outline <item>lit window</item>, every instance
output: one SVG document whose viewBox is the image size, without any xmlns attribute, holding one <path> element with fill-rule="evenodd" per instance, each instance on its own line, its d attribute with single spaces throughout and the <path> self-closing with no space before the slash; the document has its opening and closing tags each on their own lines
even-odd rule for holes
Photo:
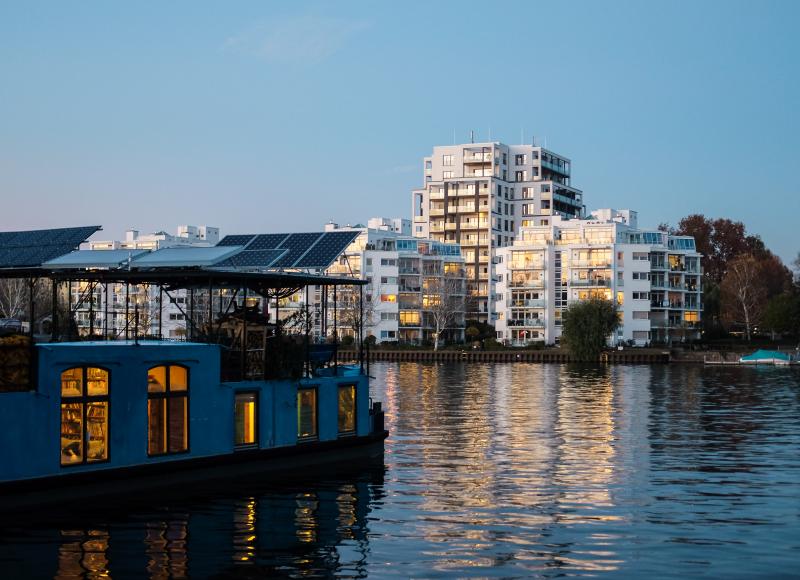
<svg viewBox="0 0 800 580">
<path fill-rule="evenodd" d="M 396 302 L 396 295 L 394 294 L 381 294 L 381 302 L 388 302 L 392 303 Z"/>
<path fill-rule="evenodd" d="M 351 434 L 355 432 L 356 428 L 356 389 L 355 385 L 340 385 L 338 389 L 338 430 L 339 434 Z"/>
<path fill-rule="evenodd" d="M 100 462 L 108 460 L 108 419 L 109 399 L 108 395 L 109 373 L 103 369 L 92 367 L 79 367 L 64 371 L 61 375 L 61 466 Z"/>
<path fill-rule="evenodd" d="M 184 367 L 175 365 L 152 367 L 148 372 L 148 455 L 157 455 L 184 452 L 188 450 L 188 370 Z"/>
<path fill-rule="evenodd" d="M 297 433 L 299 439 L 307 439 L 316 438 L 317 434 L 317 393 L 316 388 L 299 388 L 297 392 L 297 421 L 298 429 Z"/>
<path fill-rule="evenodd" d="M 238 393 L 235 395 L 234 408 L 234 426 L 235 438 L 234 442 L 237 447 L 255 445 L 257 441 L 257 402 L 258 394 L 254 392 Z"/>
</svg>

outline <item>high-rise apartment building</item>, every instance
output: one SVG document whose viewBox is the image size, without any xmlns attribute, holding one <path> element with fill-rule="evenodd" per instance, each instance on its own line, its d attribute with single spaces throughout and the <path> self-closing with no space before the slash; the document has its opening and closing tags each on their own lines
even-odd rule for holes
<svg viewBox="0 0 800 580">
<path fill-rule="evenodd" d="M 620 326 L 610 343 L 632 343 L 640 346 L 650 343 L 666 344 L 699 338 L 699 325 L 702 313 L 701 256 L 696 250 L 694 238 L 687 236 L 673 236 L 661 231 L 638 229 L 636 211 L 604 209 L 595 211 L 589 219 L 566 219 L 555 217 L 548 224 L 523 228 L 514 244 L 498 251 L 498 318 L 495 324 L 498 338 L 509 344 L 522 346 L 533 342 L 556 343 L 560 337 L 563 312 L 571 302 L 593 298 L 614 301 L 620 318 Z"/>
<path fill-rule="evenodd" d="M 533 145 L 508 145 L 497 142 L 486 142 L 434 147 L 432 155 L 423 159 L 423 187 L 412 192 L 413 218 L 413 235 L 418 237 L 460 244 L 465 262 L 468 295 L 467 318 L 493 323 L 495 273 L 492 263 L 496 250 L 511 245 L 521 227 L 548 225 L 553 216 L 568 218 L 582 216 L 584 207 L 581 191 L 571 186 L 571 161 L 542 147 Z"/>
</svg>

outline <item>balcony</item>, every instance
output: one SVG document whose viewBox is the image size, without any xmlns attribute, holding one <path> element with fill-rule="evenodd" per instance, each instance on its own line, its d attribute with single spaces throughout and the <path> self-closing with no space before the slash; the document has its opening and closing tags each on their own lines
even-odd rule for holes
<svg viewBox="0 0 800 580">
<path fill-rule="evenodd" d="M 512 308 L 545 308 L 547 302 L 543 299 L 513 300 L 513 299 L 509 301 L 508 306 Z"/>
<path fill-rule="evenodd" d="M 539 328 L 544 328 L 545 324 L 544 319 L 534 318 L 526 318 L 522 319 L 510 319 L 506 322 L 508 327 L 516 327 Z"/>
<path fill-rule="evenodd" d="M 398 288 L 399 293 L 418 293 L 422 290 L 420 286 L 412 286 L 402 285 Z"/>
<path fill-rule="evenodd" d="M 430 212 L 430 216 L 444 216 L 445 212 L 444 208 L 431 208 L 429 214 Z"/>
<path fill-rule="evenodd" d="M 584 279 L 570 280 L 570 286 L 575 287 L 611 287 L 611 279 L 599 278 L 589 279 Z"/>
<path fill-rule="evenodd" d="M 545 283 L 543 279 L 531 280 L 512 280 L 508 283 L 510 288 L 538 288 L 540 289 L 545 287 Z"/>
<path fill-rule="evenodd" d="M 429 195 L 430 199 L 444 199 L 445 195 L 443 191 L 437 191 L 439 192 L 431 191 Z"/>
<path fill-rule="evenodd" d="M 420 272 L 421 271 L 417 268 L 409 267 L 399 267 L 399 274 L 417 274 L 417 276 Z"/>
<path fill-rule="evenodd" d="M 489 151 L 490 152 L 474 153 L 464 153 L 464 164 L 484 164 L 488 163 L 491 164 L 493 160 L 493 154 Z"/>
<path fill-rule="evenodd" d="M 541 162 L 541 166 L 550 170 L 556 172 L 560 173 L 566 176 L 570 176 L 570 171 L 568 163 L 560 163 L 553 161 L 542 159 Z"/>
<path fill-rule="evenodd" d="M 570 262 L 570 267 L 574 268 L 583 269 L 607 269 L 611 268 L 611 260 L 596 261 L 598 260 L 574 260 Z"/>
</svg>

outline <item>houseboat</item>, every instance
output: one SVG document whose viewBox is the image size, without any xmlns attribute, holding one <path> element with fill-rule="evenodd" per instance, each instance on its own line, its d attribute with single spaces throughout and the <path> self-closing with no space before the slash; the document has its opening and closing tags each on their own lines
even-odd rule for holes
<svg viewBox="0 0 800 580">
<path fill-rule="evenodd" d="M 28 252 L 36 263 L 14 263 L 14 252 L 3 254 L 4 234 L 0 234 L 0 278 L 27 280 L 32 298 L 48 292 L 49 336 L 30 334 L 0 337 L 0 450 L 0 510 L 26 509 L 52 504 L 64 505 L 87 497 L 139 493 L 154 487 L 186 488 L 204 480 L 239 479 L 271 472 L 301 473 L 313 466 L 348 465 L 382 455 L 386 436 L 380 402 L 371 402 L 363 352 L 350 365 L 339 360 L 336 301 L 320 306 L 326 342 L 314 337 L 310 323 L 303 325 L 302 332 L 289 333 L 278 316 L 281 298 L 315 289 L 323 297 L 344 289 L 361 293 L 361 281 L 306 272 L 257 269 L 250 262 L 261 258 L 245 256 L 238 261 L 249 269 L 232 268 L 230 258 L 245 250 L 245 245 L 188 249 L 179 256 L 158 256 L 160 249 L 135 259 L 94 251 L 74 250 L 72 242 L 63 242 L 59 250 Z M 180 289 L 191 293 L 186 340 L 165 340 L 152 331 L 157 322 L 141 323 L 140 304 L 126 305 L 126 338 L 119 340 L 98 328 L 83 336 L 78 332 L 74 314 L 83 301 L 72 293 L 82 292 L 91 303 L 97 288 L 112 285 L 157 287 L 158 307 L 148 309 L 148 317 L 159 316 L 164 298 Z M 47 241 L 65 237 L 48 231 L 27 233 L 27 245 L 42 249 Z M 30 320 L 39 320 L 34 309 L 45 310 L 36 299 L 30 301 Z M 306 299 L 305 320 L 313 319 Z M 205 304 L 201 317 L 194 304 Z M 247 297 L 259 297 L 255 307 Z"/>
</svg>

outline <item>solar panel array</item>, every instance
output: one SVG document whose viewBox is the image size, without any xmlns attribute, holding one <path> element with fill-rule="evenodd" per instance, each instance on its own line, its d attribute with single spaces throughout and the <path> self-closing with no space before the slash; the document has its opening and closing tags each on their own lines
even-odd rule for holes
<svg viewBox="0 0 800 580">
<path fill-rule="evenodd" d="M 287 252 L 285 249 L 269 249 L 267 250 L 249 250 L 240 252 L 215 265 L 215 267 L 252 268 L 258 268 L 267 267 Z"/>
<path fill-rule="evenodd" d="M 346 248 L 358 235 L 360 231 L 339 231 L 331 232 L 296 233 L 288 234 L 238 235 L 225 236 L 217 246 L 245 246 L 241 252 L 214 266 L 223 267 L 263 269 L 270 268 L 289 268 L 322 269 L 327 268 Z"/>
<path fill-rule="evenodd" d="M 313 267 L 320 264 L 330 265 L 356 237 L 352 231 L 345 231 L 343 232 L 328 232 L 301 258 L 297 262 L 295 266 L 301 268 Z"/>
<path fill-rule="evenodd" d="M 216 246 L 246 246 L 252 239 L 256 237 L 255 235 L 228 235 L 223 238 Z"/>
<path fill-rule="evenodd" d="M 320 233 L 298 233 L 290 235 L 283 243 L 283 247 L 289 249 L 288 253 L 273 264 L 274 267 L 293 267 L 295 264 L 324 234 Z"/>
<path fill-rule="evenodd" d="M 0 268 L 14 268 L 37 267 L 46 262 L 69 253 L 101 228 L 97 226 L 66 228 L 17 232 L 0 232 Z"/>
</svg>

